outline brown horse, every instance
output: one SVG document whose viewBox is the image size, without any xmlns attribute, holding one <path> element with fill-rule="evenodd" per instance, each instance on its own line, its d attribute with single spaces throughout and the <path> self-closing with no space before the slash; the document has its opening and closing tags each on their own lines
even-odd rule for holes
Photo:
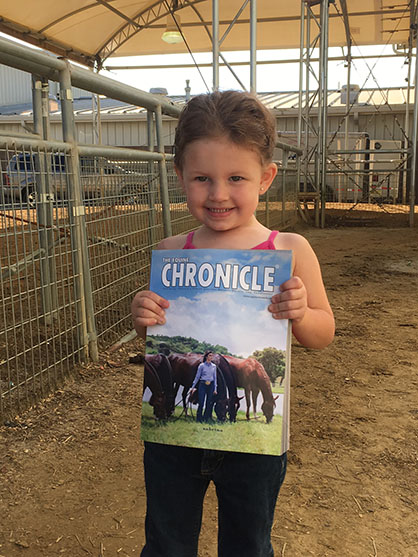
<svg viewBox="0 0 418 557">
<path fill-rule="evenodd" d="M 182 398 L 183 402 L 183 408 L 186 416 L 187 414 L 187 394 L 190 389 L 197 371 L 199 364 L 202 363 L 203 357 L 201 354 L 197 354 L 189 353 L 185 354 L 175 353 L 170 353 L 167 357 L 171 366 L 174 385 L 175 397 L 181 385 L 183 388 Z"/>
<path fill-rule="evenodd" d="M 261 408 L 263 413 L 266 418 L 267 423 L 271 422 L 273 417 L 276 397 L 273 397 L 270 380 L 262 364 L 254 358 L 241 359 L 230 356 L 223 356 L 229 364 L 234 374 L 236 380 L 237 386 L 243 388 L 245 392 L 247 407 L 246 416 L 248 421 L 250 418 L 250 408 L 251 402 L 250 397 L 252 397 L 254 417 L 256 417 L 256 404 L 258 395 L 261 390 L 263 401 Z"/>
<path fill-rule="evenodd" d="M 153 408 L 154 415 L 158 419 L 166 419 L 174 412 L 174 394 L 173 381 L 170 363 L 165 355 L 161 354 L 146 354 L 144 364 L 144 376 L 143 393 L 147 387 L 151 392 L 151 396 L 149 403 Z"/>
</svg>

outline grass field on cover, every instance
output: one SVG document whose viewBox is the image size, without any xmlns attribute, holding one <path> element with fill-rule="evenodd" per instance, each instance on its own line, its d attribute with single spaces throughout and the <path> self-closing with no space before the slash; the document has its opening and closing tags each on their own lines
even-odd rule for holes
<svg viewBox="0 0 418 557">
<path fill-rule="evenodd" d="M 195 422 L 196 410 L 193 410 L 193 416 L 185 417 L 182 413 L 182 408 L 177 406 L 173 415 L 167 421 L 157 421 L 153 414 L 153 408 L 144 401 L 142 410 L 141 433 L 141 439 L 148 441 L 174 445 L 189 446 L 212 449 L 265 454 L 273 454 L 277 455 L 281 453 L 282 417 L 276 414 L 271 423 L 267 424 L 264 416 L 260 413 L 257 419 L 246 420 L 245 411 L 238 411 L 236 422 L 232 423 L 228 421 L 209 424 Z"/>
</svg>

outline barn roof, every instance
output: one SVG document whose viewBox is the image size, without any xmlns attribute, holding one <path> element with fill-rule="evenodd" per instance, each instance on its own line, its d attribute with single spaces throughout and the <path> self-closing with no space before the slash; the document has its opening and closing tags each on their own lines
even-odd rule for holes
<svg viewBox="0 0 418 557">
<path fill-rule="evenodd" d="M 356 107 L 376 107 L 402 105 L 406 105 L 407 93 L 407 88 L 377 88 L 359 90 Z M 269 109 L 281 110 L 298 109 L 299 97 L 299 91 L 292 92 L 270 92 L 258 93 L 258 97 Z M 147 112 L 143 108 L 107 98 L 100 98 L 101 115 L 127 116 Z M 30 116 L 32 112 L 32 103 L 27 103 L 19 104 L 0 107 L 0 116 Z M 74 98 L 74 112 L 76 116 L 90 116 L 93 110 L 91 97 Z M 345 108 L 346 104 L 340 90 L 329 90 L 328 95 L 328 106 Z M 50 97 L 50 116 L 60 116 L 61 112 L 59 102 L 55 97 Z M 170 95 L 169 100 L 181 106 L 186 100 L 185 95 Z M 312 91 L 310 95 L 314 108 L 316 104 L 316 92 Z M 413 103 L 414 95 L 413 89 L 410 94 L 410 103 Z M 305 95 L 302 102 L 306 102 Z"/>
</svg>

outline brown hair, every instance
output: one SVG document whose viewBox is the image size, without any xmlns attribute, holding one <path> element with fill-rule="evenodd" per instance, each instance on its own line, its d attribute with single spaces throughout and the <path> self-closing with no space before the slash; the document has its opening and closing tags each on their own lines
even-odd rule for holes
<svg viewBox="0 0 418 557">
<path fill-rule="evenodd" d="M 226 136 L 233 142 L 254 150 L 260 155 L 262 164 L 271 163 L 276 139 L 275 120 L 273 116 L 265 106 L 252 94 L 236 91 L 225 91 L 199 95 L 191 99 L 181 113 L 176 131 L 174 144 L 175 152 L 174 161 L 176 166 L 181 170 L 183 166 L 185 152 L 187 145 L 198 139 Z"/>
</svg>

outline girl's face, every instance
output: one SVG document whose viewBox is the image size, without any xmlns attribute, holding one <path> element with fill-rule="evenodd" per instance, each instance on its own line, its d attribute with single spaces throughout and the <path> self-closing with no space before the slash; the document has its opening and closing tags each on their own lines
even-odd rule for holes
<svg viewBox="0 0 418 557">
<path fill-rule="evenodd" d="M 247 226 L 255 219 L 254 215 L 259 199 L 259 195 L 268 189 L 277 172 L 277 168 L 274 162 L 264 167 L 261 163 L 259 154 L 252 150 L 236 144 L 225 137 L 209 139 L 201 139 L 194 141 L 187 146 L 184 154 L 182 170 L 176 169 L 178 177 L 186 194 L 189 209 L 193 216 L 204 225 L 215 231 L 225 231 Z"/>
</svg>

